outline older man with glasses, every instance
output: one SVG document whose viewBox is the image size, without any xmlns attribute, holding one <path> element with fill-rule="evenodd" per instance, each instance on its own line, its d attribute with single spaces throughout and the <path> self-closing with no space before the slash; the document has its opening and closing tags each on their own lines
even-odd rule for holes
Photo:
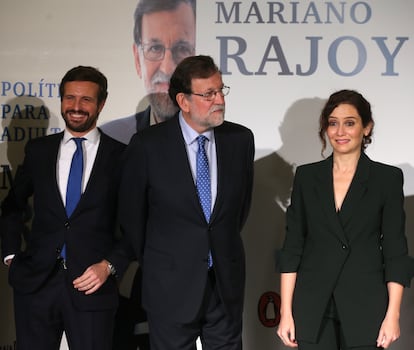
<svg viewBox="0 0 414 350">
<path fill-rule="evenodd" d="M 169 95 L 180 111 L 171 119 L 134 135 L 126 151 L 119 198 L 119 218 L 122 230 L 131 243 L 143 271 L 142 300 L 148 315 L 150 344 L 152 350 L 176 349 L 183 350 L 194 350 L 198 337 L 204 350 L 242 350 L 242 320 L 245 279 L 245 260 L 243 244 L 240 234 L 248 214 L 251 200 L 253 178 L 254 140 L 252 132 L 245 127 L 225 120 L 225 97 L 230 90 L 224 84 L 218 67 L 210 56 L 190 56 L 179 63 L 170 80 Z"/>
</svg>

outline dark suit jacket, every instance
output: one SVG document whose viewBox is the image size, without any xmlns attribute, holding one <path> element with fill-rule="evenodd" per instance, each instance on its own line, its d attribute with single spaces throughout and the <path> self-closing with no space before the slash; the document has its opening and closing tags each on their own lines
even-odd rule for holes
<svg viewBox="0 0 414 350">
<path fill-rule="evenodd" d="M 207 259 L 209 248 L 212 252 L 218 288 L 225 307 L 231 316 L 240 319 L 243 305 L 245 274 L 245 258 L 240 232 L 246 219 L 250 205 L 253 173 L 254 142 L 251 130 L 236 124 L 226 122 L 214 129 L 218 164 L 218 187 L 217 196 L 210 223 L 206 223 L 197 195 L 178 118 L 175 118 L 143 130 L 132 138 L 126 153 L 126 161 L 120 193 L 120 216 L 121 228 L 130 239 L 143 270 L 143 304 L 147 311 L 153 315 L 184 323 L 193 320 L 200 307 L 207 280 Z"/>
<path fill-rule="evenodd" d="M 315 342 L 326 308 L 333 295 L 348 347 L 374 344 L 387 308 L 388 298 L 386 282 L 393 281 L 406 286 L 410 283 L 410 263 L 407 253 L 407 244 L 404 232 L 405 218 L 403 206 L 403 177 L 400 169 L 372 161 L 366 155 L 362 154 L 354 177 L 339 213 L 335 210 L 333 191 L 332 156 L 320 162 L 298 167 L 295 177 L 291 205 L 287 212 L 287 234 L 281 257 L 281 272 L 297 272 L 297 279 L 294 293 L 293 308 L 296 330 L 296 339 Z"/>
<path fill-rule="evenodd" d="M 67 248 L 67 285 L 72 292 L 73 302 L 78 308 L 95 310 L 115 307 L 117 303 L 117 286 L 114 278 L 109 278 L 103 286 L 94 294 L 87 296 L 73 288 L 72 281 L 83 273 L 87 267 L 105 258 L 113 264 L 121 274 L 126 267 L 129 260 L 120 246 L 115 249 L 114 232 L 121 157 L 125 146 L 102 133 L 100 143 L 89 181 L 77 207 L 71 217 L 67 217 L 56 179 L 56 166 L 59 148 L 63 133 L 30 140 L 26 145 L 24 162 L 16 175 L 14 185 L 2 205 L 2 258 L 10 254 L 16 254 L 9 271 L 9 282 L 16 293 L 32 293 L 42 286 L 55 267 L 60 250 L 65 241 Z M 34 194 L 34 215 L 31 231 L 28 236 L 25 250 L 21 251 L 22 213 L 29 197 Z"/>
</svg>

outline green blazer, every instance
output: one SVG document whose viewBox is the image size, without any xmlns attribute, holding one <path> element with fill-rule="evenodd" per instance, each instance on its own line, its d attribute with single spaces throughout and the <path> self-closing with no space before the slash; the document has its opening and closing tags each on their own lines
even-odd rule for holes
<svg viewBox="0 0 414 350">
<path fill-rule="evenodd" d="M 290 207 L 287 211 L 287 230 L 280 263 L 282 273 L 297 272 L 297 277 L 293 300 L 293 312 L 296 330 L 296 339 L 311 342 L 316 342 L 326 308 L 333 296 L 348 347 L 375 344 L 381 324 L 386 312 L 388 302 L 387 281 L 393 281 L 408 287 L 411 277 L 411 261 L 407 254 L 408 250 L 405 234 L 405 215 L 403 207 L 403 177 L 401 169 L 372 161 L 363 153 L 360 158 L 357 169 L 340 211 L 336 213 L 333 191 L 333 156 L 322 161 L 298 167 L 295 177 Z"/>
</svg>

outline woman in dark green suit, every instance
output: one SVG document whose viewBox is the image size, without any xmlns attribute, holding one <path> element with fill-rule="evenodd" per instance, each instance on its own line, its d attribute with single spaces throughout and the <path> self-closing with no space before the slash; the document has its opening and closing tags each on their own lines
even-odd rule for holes
<svg viewBox="0 0 414 350">
<path fill-rule="evenodd" d="M 400 169 L 370 160 L 364 151 L 370 142 L 374 125 L 370 105 L 360 93 L 350 90 L 341 90 L 331 95 L 323 109 L 320 118 L 320 135 L 324 152 L 327 138 L 333 150 L 333 155 L 322 161 L 297 167 L 290 206 L 287 212 L 287 232 L 281 256 L 281 320 L 277 333 L 286 346 L 297 347 L 301 350 L 346 350 L 356 348 L 363 350 L 386 348 L 400 336 L 399 320 L 400 308 L 404 287 L 410 284 L 412 263 L 407 254 L 407 246 L 405 234 L 405 215 L 403 207 L 403 176 Z"/>
</svg>

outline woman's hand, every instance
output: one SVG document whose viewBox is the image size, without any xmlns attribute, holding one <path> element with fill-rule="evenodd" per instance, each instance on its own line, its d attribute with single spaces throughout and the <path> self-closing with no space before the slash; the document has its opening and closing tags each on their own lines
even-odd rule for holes
<svg viewBox="0 0 414 350">
<path fill-rule="evenodd" d="M 295 325 L 292 312 L 292 304 L 293 294 L 296 282 L 297 274 L 296 272 L 292 273 L 281 273 L 281 305 L 280 310 L 281 318 L 277 332 L 278 335 L 284 344 L 289 347 L 298 347 L 295 337 Z"/>
<path fill-rule="evenodd" d="M 386 350 L 390 345 L 390 344 L 397 340 L 400 336 L 400 330 L 399 321 L 398 317 L 390 317 L 386 316 L 382 323 L 377 340 L 377 347 L 382 347 Z"/>
<path fill-rule="evenodd" d="M 377 346 L 386 349 L 388 348 L 390 344 L 397 340 L 400 336 L 400 328 L 399 321 L 400 311 L 404 288 L 403 286 L 395 282 L 388 282 L 387 286 L 389 297 L 388 308 L 384 319 L 380 328 L 377 340 Z"/>
<path fill-rule="evenodd" d="M 297 347 L 298 345 L 295 338 L 295 327 L 293 318 L 291 314 L 287 316 L 281 316 L 281 319 L 277 332 L 278 335 L 284 344 L 285 345 L 289 347 Z"/>
</svg>

